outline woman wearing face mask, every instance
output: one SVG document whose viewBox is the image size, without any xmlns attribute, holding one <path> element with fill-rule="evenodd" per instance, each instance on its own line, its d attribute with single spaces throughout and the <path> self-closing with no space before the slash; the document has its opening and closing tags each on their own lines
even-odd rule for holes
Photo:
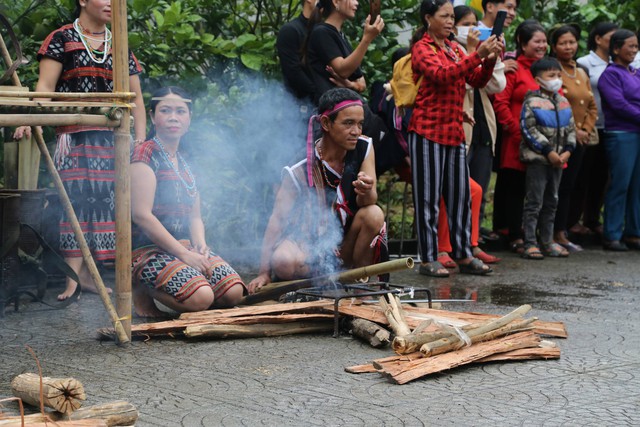
<svg viewBox="0 0 640 427">
<path fill-rule="evenodd" d="M 638 37 L 631 31 L 622 29 L 616 31 L 611 37 L 609 50 L 612 60 L 600 77 L 598 85 L 602 100 L 602 109 L 605 120 L 604 145 L 609 163 L 610 180 L 605 197 L 604 208 L 603 246 L 605 250 L 624 251 L 630 248 L 640 250 L 640 72 L 630 65 L 638 52 Z"/>
<path fill-rule="evenodd" d="M 500 92 L 505 86 L 504 65 L 498 58 L 491 79 L 484 88 L 477 88 L 467 85 L 464 100 L 463 109 L 468 118 L 463 124 L 467 149 L 467 162 L 469 167 L 470 177 L 471 211 L 471 244 L 474 257 L 479 259 L 488 264 L 497 263 L 500 259 L 483 251 L 479 246 L 479 237 L 484 208 L 483 194 L 487 194 L 491 173 L 496 133 L 496 121 L 494 112 L 488 95 Z M 455 40 L 466 53 L 474 52 L 479 44 L 479 31 L 474 29 L 477 24 L 477 19 L 474 11 L 467 6 L 455 6 L 454 11 L 455 18 L 454 22 L 455 26 L 450 38 Z M 438 225 L 438 261 L 448 268 L 455 268 L 456 264 L 449 254 L 452 250 L 445 207 L 441 201 Z"/>
<path fill-rule="evenodd" d="M 583 250 L 580 246 L 568 240 L 567 229 L 569 213 L 572 200 L 578 203 L 572 196 L 578 173 L 582 164 L 584 149 L 589 143 L 590 139 L 597 131 L 595 127 L 598 112 L 588 75 L 585 70 L 578 66 L 574 58 L 578 48 L 579 30 L 570 25 L 563 25 L 551 33 L 551 47 L 553 55 L 557 58 L 562 68 L 563 94 L 569 100 L 573 113 L 576 129 L 576 140 L 577 144 L 566 167 L 563 171 L 558 194 L 558 203 L 556 213 L 554 229 L 554 241 L 562 246 L 570 252 L 575 252 Z"/>
<path fill-rule="evenodd" d="M 412 164 L 413 192 L 421 261 L 419 272 L 428 276 L 444 277 L 450 274 L 437 259 L 437 223 L 441 196 L 447 208 L 453 254 L 461 273 L 472 274 L 489 274 L 492 270 L 480 260 L 473 257 L 470 241 L 470 229 L 469 180 L 463 129 L 463 103 L 466 82 L 475 87 L 484 87 L 491 77 L 496 59 L 502 50 L 502 41 L 493 36 L 479 46 L 476 51 L 468 55 L 454 42 L 448 41 L 454 25 L 453 5 L 447 0 L 423 0 L 420 9 L 420 16 L 423 26 L 418 35 L 418 41 L 412 45 L 412 68 L 414 73 L 423 77 L 417 95 L 409 127 L 409 144 Z"/>
<path fill-rule="evenodd" d="M 524 250 L 524 244 L 522 230 L 522 217 L 525 192 L 525 165 L 520 161 L 519 152 L 521 139 L 520 118 L 523 100 L 527 92 L 531 90 L 538 90 L 539 86 L 531 74 L 530 68 L 533 63 L 545 56 L 548 47 L 546 33 L 543 27 L 538 24 L 527 23 L 520 25 L 516 31 L 518 35 L 516 52 L 518 67 L 515 72 L 506 74 L 506 87 L 502 92 L 496 95 L 493 105 L 498 121 L 502 126 L 503 131 L 500 158 L 500 167 L 498 171 L 496 183 L 496 205 L 493 212 L 500 211 L 508 223 L 508 232 L 511 249 L 517 253 L 522 254 Z M 498 200 L 498 194 L 501 194 L 501 206 L 497 206 Z"/>
<path fill-rule="evenodd" d="M 600 94 L 597 86 L 599 78 L 609 62 L 609 45 L 611 36 L 618 28 L 617 24 L 609 22 L 603 22 L 595 25 L 589 35 L 587 46 L 590 51 L 588 55 L 578 58 L 577 63 L 587 69 L 591 86 L 598 112 L 596 123 L 600 144 L 584 147 L 584 154 L 581 170 L 577 179 L 575 188 L 571 203 L 569 217 L 567 224 L 571 226 L 570 232 L 577 234 L 595 233 L 602 236 L 602 226 L 600 220 L 606 186 L 608 178 L 608 167 L 603 143 L 604 117 L 602 113 Z M 582 215 L 582 224 L 578 223 Z"/>
</svg>

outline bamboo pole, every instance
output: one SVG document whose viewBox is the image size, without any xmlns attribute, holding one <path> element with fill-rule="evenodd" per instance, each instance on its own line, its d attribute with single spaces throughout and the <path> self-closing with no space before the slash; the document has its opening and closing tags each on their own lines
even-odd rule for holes
<svg viewBox="0 0 640 427">
<path fill-rule="evenodd" d="M 237 305 L 248 305 L 278 297 L 283 294 L 301 289 L 312 287 L 318 284 L 337 281 L 346 282 L 350 282 L 365 277 L 369 277 L 401 270 L 413 268 L 414 262 L 412 258 L 404 258 L 396 260 L 388 261 L 363 267 L 311 278 L 271 283 L 263 287 L 255 294 L 246 296 Z"/>
<path fill-rule="evenodd" d="M 46 103 L 49 105 L 39 105 L 42 103 L 35 101 L 27 101 L 30 105 L 22 105 L 6 103 L 0 101 L 0 114 L 62 114 L 75 114 L 98 115 L 107 117 L 113 120 L 120 120 L 123 114 L 121 107 L 117 107 L 113 105 L 109 106 L 95 106 L 90 103 L 84 103 L 84 105 L 54 105 L 58 103 L 54 101 Z"/>
<path fill-rule="evenodd" d="M 114 329 L 120 342 L 124 343 L 129 342 L 129 338 L 112 304 L 108 293 L 96 266 L 91 254 L 70 200 L 43 138 L 41 128 L 37 126 L 32 128 L 35 139 L 55 186 L 68 219 L 71 225 L 82 253 L 83 259 L 95 283 L 98 293 L 104 304 L 108 314 L 114 325 Z M 21 92 L 0 92 L 0 96 L 3 94 L 25 95 L 24 94 L 32 95 L 35 93 Z M 15 71 L 12 78 L 15 82 L 17 87 L 22 87 L 21 83 Z M 6 46 L 2 43 L 0 50 L 6 52 Z M 27 125 L 35 126 L 34 124 L 27 123 Z"/>
<path fill-rule="evenodd" d="M 7 67 L 11 67 L 13 63 L 11 58 L 7 47 L 1 34 L 0 35 L 0 53 Z M 14 86 L 21 86 L 19 78 L 15 71 L 11 76 L 11 81 Z M 12 92 L 0 92 L 1 93 L 8 93 L 11 97 Z"/>
<path fill-rule="evenodd" d="M 74 125 L 95 126 L 115 128 L 121 123 L 121 120 L 113 120 L 102 115 L 72 114 L 0 114 L 0 127 L 9 126 L 65 126 Z"/>
<path fill-rule="evenodd" d="M 131 213 L 129 168 L 130 158 L 130 109 L 125 109 L 119 126 L 115 131 L 115 208 L 116 230 L 116 305 L 119 318 L 123 320 L 123 326 L 127 336 L 126 342 L 130 342 L 131 332 L 131 309 L 132 305 L 131 278 Z M 111 2 L 112 12 L 113 56 L 113 72 L 114 92 L 129 92 L 129 66 L 127 16 L 127 5 L 126 0 L 115 0 Z"/>
<path fill-rule="evenodd" d="M 66 93 L 60 92 L 38 92 L 16 93 L 8 91 L 0 91 L 0 99 L 4 97 L 13 98 L 34 98 L 57 99 L 94 99 L 109 100 L 113 99 L 128 100 L 136 98 L 136 94 L 132 92 L 116 92 L 118 91 L 102 93 L 104 92 L 70 92 Z"/>
</svg>

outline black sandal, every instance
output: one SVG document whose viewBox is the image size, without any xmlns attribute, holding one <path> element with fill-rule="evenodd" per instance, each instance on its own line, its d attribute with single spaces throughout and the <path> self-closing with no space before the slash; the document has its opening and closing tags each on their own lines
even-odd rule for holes
<svg viewBox="0 0 640 427">
<path fill-rule="evenodd" d="M 469 263 L 465 264 L 458 263 L 459 273 L 463 274 L 478 275 L 485 275 L 489 274 L 493 272 L 492 268 L 487 265 L 477 258 L 473 258 Z"/>
<path fill-rule="evenodd" d="M 438 261 L 434 261 L 424 264 L 420 264 L 419 269 L 419 274 L 438 278 L 449 277 L 449 273 L 447 269 Z M 438 270 L 446 270 L 446 273 L 439 273 Z"/>
</svg>

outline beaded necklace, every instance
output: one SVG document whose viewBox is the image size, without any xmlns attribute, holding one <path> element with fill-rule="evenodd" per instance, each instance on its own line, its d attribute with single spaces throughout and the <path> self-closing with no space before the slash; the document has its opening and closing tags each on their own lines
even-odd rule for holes
<svg viewBox="0 0 640 427">
<path fill-rule="evenodd" d="M 577 72 L 577 67 L 574 63 L 573 68 L 573 73 L 571 74 L 568 73 L 564 65 L 561 66 L 563 73 L 567 75 L 568 77 L 573 79 L 576 78 Z"/>
<path fill-rule="evenodd" d="M 84 46 L 87 53 L 93 62 L 98 64 L 102 64 L 106 61 L 111 45 L 112 36 L 111 31 L 107 28 L 105 29 L 103 38 L 97 38 L 86 34 L 79 22 L 79 18 L 77 18 L 72 25 L 79 36 Z M 98 50 L 91 47 L 87 40 L 101 41 L 103 46 L 103 51 Z M 96 57 L 99 53 L 103 56 L 100 58 Z"/>
<path fill-rule="evenodd" d="M 321 146 L 319 143 L 315 146 L 317 147 L 320 160 L 321 168 L 323 175 L 325 181 L 327 185 L 336 190 L 339 184 L 332 184 L 329 179 L 327 175 L 326 167 L 323 160 L 323 156 Z"/>
<path fill-rule="evenodd" d="M 190 197 L 195 197 L 198 191 L 195 178 L 192 173 L 188 165 L 182 156 L 178 152 L 172 157 L 176 157 L 182 164 L 183 169 L 187 174 L 192 184 L 188 184 L 180 173 L 178 169 L 171 159 L 171 157 L 163 145 L 157 137 L 154 137 L 153 140 L 159 147 L 164 158 L 166 162 L 172 169 L 181 181 L 187 192 Z"/>
</svg>

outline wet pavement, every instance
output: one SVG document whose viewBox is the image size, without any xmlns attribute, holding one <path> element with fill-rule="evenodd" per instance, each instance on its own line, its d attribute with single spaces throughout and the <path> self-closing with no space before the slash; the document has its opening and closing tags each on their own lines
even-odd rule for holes
<svg viewBox="0 0 640 427">
<path fill-rule="evenodd" d="M 565 322 L 570 338 L 556 340 L 563 352 L 560 360 L 499 363 L 469 366 L 428 377 L 401 386 L 392 384 L 377 374 L 346 374 L 343 368 L 391 354 L 390 350 L 376 350 L 349 337 L 332 338 L 330 333 L 304 336 L 218 341 L 187 342 L 179 339 L 155 339 L 147 342 L 136 341 L 125 347 L 95 340 L 96 328 L 108 326 L 108 317 L 97 295 L 87 295 L 64 310 L 54 311 L 36 303 L 21 307 L 17 313 L 10 308 L 0 323 L 0 398 L 10 395 L 10 380 L 19 373 L 35 371 L 35 364 L 24 345 L 33 347 L 47 376 L 76 378 L 83 383 L 88 397 L 86 405 L 124 399 L 136 405 L 140 413 L 139 426 L 248 426 L 261 425 L 396 426 L 446 425 L 553 426 L 640 425 L 640 252 L 612 253 L 593 248 L 565 259 L 524 260 L 504 251 L 494 274 L 486 277 L 452 275 L 449 279 L 431 279 L 410 271 L 392 274 L 392 283 L 431 288 L 435 298 L 471 300 L 463 303 L 444 303 L 444 309 L 503 314 L 526 302 L 534 306 L 531 314 L 545 320 Z"/>
</svg>

